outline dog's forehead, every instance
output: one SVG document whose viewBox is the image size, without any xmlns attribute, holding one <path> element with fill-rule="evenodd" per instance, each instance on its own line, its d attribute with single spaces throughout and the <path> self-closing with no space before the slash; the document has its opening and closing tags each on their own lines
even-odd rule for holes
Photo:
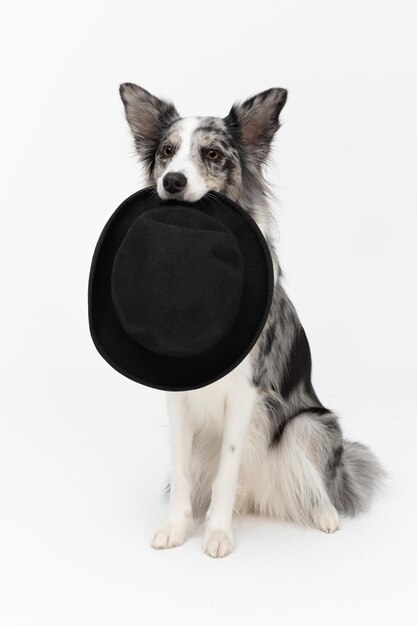
<svg viewBox="0 0 417 626">
<path fill-rule="evenodd" d="M 167 139 L 176 143 L 187 143 L 191 146 L 195 143 L 203 142 L 206 140 L 212 140 L 220 135 L 223 140 L 226 135 L 226 126 L 224 121 L 221 117 L 206 116 L 204 117 L 185 117 L 178 120 L 172 124 L 167 133 Z"/>
</svg>

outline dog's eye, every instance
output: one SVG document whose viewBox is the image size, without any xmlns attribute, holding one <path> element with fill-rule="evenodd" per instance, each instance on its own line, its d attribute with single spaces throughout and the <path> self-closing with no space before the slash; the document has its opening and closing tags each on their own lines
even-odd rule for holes
<svg viewBox="0 0 417 626">
<path fill-rule="evenodd" d="M 165 145 L 162 150 L 161 155 L 162 156 L 166 158 L 170 157 L 173 153 L 173 149 L 172 146 L 169 145 Z"/>
<path fill-rule="evenodd" d="M 211 148 L 206 154 L 206 158 L 211 161 L 216 161 L 220 159 L 222 155 L 222 153 L 216 148 Z"/>
</svg>

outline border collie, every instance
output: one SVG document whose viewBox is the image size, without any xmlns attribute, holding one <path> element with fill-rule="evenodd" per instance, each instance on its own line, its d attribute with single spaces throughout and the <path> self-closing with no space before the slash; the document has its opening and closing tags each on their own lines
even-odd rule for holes
<svg viewBox="0 0 417 626">
<path fill-rule="evenodd" d="M 192 519 L 206 519 L 203 551 L 213 557 L 223 557 L 233 550 L 232 516 L 250 513 L 270 516 L 333 533 L 340 527 L 339 515 L 354 515 L 367 509 L 385 472 L 370 450 L 362 444 L 344 440 L 336 415 L 320 403 L 311 382 L 311 359 L 308 341 L 295 310 L 283 288 L 280 268 L 272 240 L 273 216 L 270 204 L 272 196 L 263 173 L 273 138 L 280 125 L 279 116 L 287 98 L 286 89 L 272 88 L 233 106 L 226 117 L 181 117 L 172 103 L 158 98 L 139 86 L 128 83 L 120 86 L 121 97 L 146 179 L 162 199 L 175 198 L 193 202 L 214 190 L 226 195 L 246 209 L 259 225 L 270 247 L 274 263 L 275 283 L 272 307 L 265 327 L 253 350 L 236 369 L 222 379 L 201 389 L 167 394 L 171 433 L 171 469 L 169 514 L 153 536 L 152 547 L 160 549 L 183 545 Z"/>
</svg>

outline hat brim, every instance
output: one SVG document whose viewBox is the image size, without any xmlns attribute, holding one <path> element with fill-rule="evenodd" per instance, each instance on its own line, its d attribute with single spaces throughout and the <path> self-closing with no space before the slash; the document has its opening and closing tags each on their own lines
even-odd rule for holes
<svg viewBox="0 0 417 626">
<path fill-rule="evenodd" d="M 130 226 L 143 212 L 171 204 L 178 206 L 187 203 L 175 201 L 162 201 L 155 192 L 154 188 L 149 187 L 133 194 L 122 203 L 109 219 L 101 234 L 95 249 L 90 272 L 88 294 L 89 322 L 91 335 L 98 352 L 117 371 L 132 380 L 153 388 L 169 391 L 185 391 L 201 388 L 218 380 L 230 372 L 247 356 L 262 332 L 270 309 L 273 293 L 273 267 L 269 248 L 258 226 L 246 211 L 230 199 L 218 193 L 211 193 L 210 198 L 204 197 L 192 205 L 193 209 L 202 211 L 218 220 L 233 232 L 239 247 L 244 267 L 244 280 L 240 304 L 234 325 L 226 337 L 211 349 L 197 356 L 189 357 L 173 357 L 154 353 L 138 344 L 123 329 L 115 312 L 111 292 L 111 275 L 115 256 Z"/>
</svg>

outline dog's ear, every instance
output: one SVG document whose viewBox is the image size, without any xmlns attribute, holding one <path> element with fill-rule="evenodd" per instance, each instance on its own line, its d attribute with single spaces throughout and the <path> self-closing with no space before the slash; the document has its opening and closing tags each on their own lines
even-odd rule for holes
<svg viewBox="0 0 417 626">
<path fill-rule="evenodd" d="M 279 117 L 287 99 L 287 90 L 280 88 L 272 88 L 256 95 L 248 99 L 241 104 L 235 103 L 226 117 L 225 121 L 237 143 L 243 147 L 250 148 L 252 156 L 258 157 L 259 161 L 264 161 L 268 155 L 271 143 L 274 136 L 280 125 Z"/>
<path fill-rule="evenodd" d="M 146 160 L 153 157 L 162 133 L 171 124 L 179 118 L 179 114 L 171 102 L 160 99 L 153 95 L 143 88 L 135 84 L 129 83 L 125 83 L 120 86 L 120 95 L 125 107 L 126 118 L 132 131 L 137 149 L 140 156 Z"/>
</svg>

